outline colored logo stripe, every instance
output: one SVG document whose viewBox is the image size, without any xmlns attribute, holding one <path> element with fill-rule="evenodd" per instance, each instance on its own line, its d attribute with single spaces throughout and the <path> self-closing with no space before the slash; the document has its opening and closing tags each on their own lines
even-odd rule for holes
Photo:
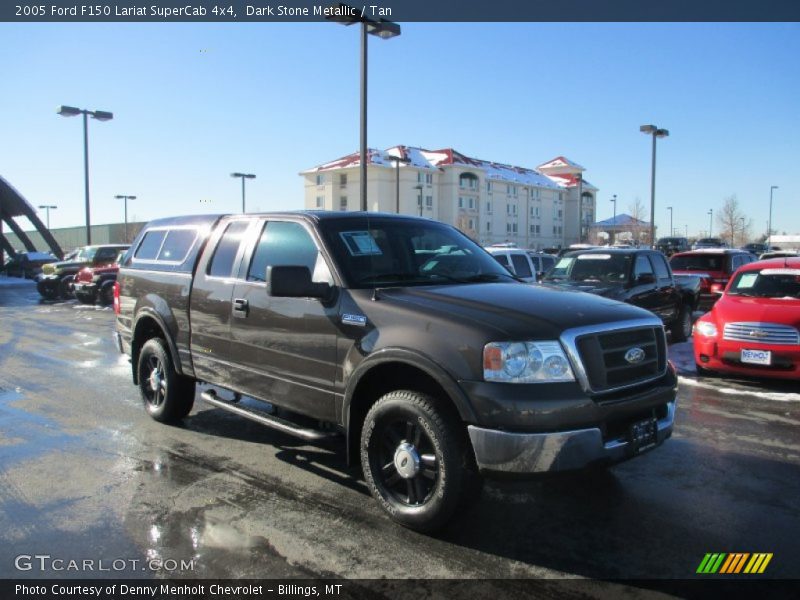
<svg viewBox="0 0 800 600">
<path fill-rule="evenodd" d="M 750 574 L 763 574 L 767 566 L 773 557 L 773 553 L 755 553 L 751 555 L 750 553 L 706 553 L 695 573 L 702 574 L 737 574 L 741 573 Z"/>
</svg>

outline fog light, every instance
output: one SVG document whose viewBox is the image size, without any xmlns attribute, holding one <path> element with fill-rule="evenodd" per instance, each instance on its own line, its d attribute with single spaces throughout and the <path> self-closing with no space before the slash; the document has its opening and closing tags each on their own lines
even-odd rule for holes
<svg viewBox="0 0 800 600">
<path fill-rule="evenodd" d="M 701 362 L 704 363 L 708 363 L 710 359 L 709 360 L 709 356 L 702 354 L 699 357 Z"/>
</svg>

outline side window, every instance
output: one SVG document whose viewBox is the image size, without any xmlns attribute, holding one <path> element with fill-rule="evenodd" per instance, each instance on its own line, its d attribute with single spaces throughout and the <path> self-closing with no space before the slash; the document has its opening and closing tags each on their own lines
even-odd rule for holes
<svg viewBox="0 0 800 600">
<path fill-rule="evenodd" d="M 231 277 L 235 259 L 244 233 L 249 225 L 249 221 L 244 220 L 240 220 L 229 223 L 215 249 L 207 271 L 208 275 L 214 277 Z"/>
<path fill-rule="evenodd" d="M 526 278 L 533 276 L 527 258 L 524 256 L 516 254 L 512 254 L 511 258 L 514 268 L 515 273 L 520 277 Z"/>
<path fill-rule="evenodd" d="M 655 272 L 657 279 L 661 280 L 670 278 L 670 274 L 664 257 L 658 254 L 651 254 L 650 258 L 655 270 Z"/>
<path fill-rule="evenodd" d="M 96 263 L 101 263 L 112 262 L 116 257 L 119 249 L 111 248 L 99 248 L 95 256 L 94 261 Z"/>
<path fill-rule="evenodd" d="M 638 255 L 636 259 L 635 265 L 634 278 L 638 278 L 641 274 L 654 274 L 651 264 L 646 255 Z"/>
<path fill-rule="evenodd" d="M 155 260 L 162 243 L 167 232 L 163 230 L 158 230 L 156 231 L 148 231 L 143 238 L 133 257 L 142 260 Z"/>
<path fill-rule="evenodd" d="M 268 266 L 278 265 L 285 266 L 307 266 L 316 280 L 326 280 L 326 276 L 320 272 L 324 265 L 313 239 L 303 226 L 298 223 L 281 221 L 268 221 L 265 225 L 251 261 L 247 276 L 248 281 L 264 282 L 266 277 L 266 270 Z"/>
<path fill-rule="evenodd" d="M 542 258 L 543 268 L 541 269 L 545 272 L 549 271 L 550 269 L 554 267 L 555 263 L 555 259 L 551 258 Z"/>
<path fill-rule="evenodd" d="M 186 257 L 197 235 L 196 229 L 175 229 L 169 231 L 156 260 L 162 261 L 175 262 L 182 262 Z"/>
<path fill-rule="evenodd" d="M 498 254 L 493 254 L 492 256 L 494 257 L 496 261 L 505 267 L 510 269 L 511 267 L 508 259 L 506 255 Z"/>
</svg>

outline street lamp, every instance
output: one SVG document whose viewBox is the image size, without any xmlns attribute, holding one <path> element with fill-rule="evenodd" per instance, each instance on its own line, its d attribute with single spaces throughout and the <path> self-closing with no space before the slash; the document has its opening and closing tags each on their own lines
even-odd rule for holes
<svg viewBox="0 0 800 600">
<path fill-rule="evenodd" d="M 236 173 L 231 173 L 231 177 L 236 178 L 241 178 L 242 188 L 242 214 L 246 213 L 245 205 L 245 179 L 252 179 L 256 178 L 256 174 L 250 174 L 235 172 Z"/>
<path fill-rule="evenodd" d="M 668 206 L 667 208 L 670 212 L 670 223 L 669 234 L 670 236 L 674 235 L 673 228 L 673 208 L 672 206 Z"/>
<path fill-rule="evenodd" d="M 578 210 L 578 243 L 582 243 L 583 239 L 582 232 L 583 234 L 583 219 L 582 196 L 583 179 L 581 173 L 576 174 L 576 178 L 578 185 L 578 204 L 577 202 Z"/>
<path fill-rule="evenodd" d="M 712 236 L 713 216 L 713 209 L 709 209 L 708 213 L 709 215 L 709 232 L 708 237 L 711 238 Z"/>
<path fill-rule="evenodd" d="M 778 189 L 778 186 L 771 186 L 770 189 L 769 219 L 768 223 L 767 240 L 768 251 L 771 247 L 771 240 L 772 230 L 771 226 L 772 218 L 772 209 L 773 193 L 775 189 Z"/>
<path fill-rule="evenodd" d="M 46 224 L 48 231 L 50 228 L 49 213 L 51 209 L 57 209 L 57 205 L 39 205 L 38 208 L 41 209 L 45 209 L 46 211 Z"/>
<path fill-rule="evenodd" d="M 656 139 L 660 137 L 665 137 L 669 136 L 669 131 L 665 129 L 661 129 L 654 125 L 644 125 L 640 126 L 640 132 L 652 135 L 652 154 L 651 177 L 651 196 L 650 219 L 650 230 L 651 246 L 653 245 L 655 232 L 654 216 L 655 212 L 655 185 L 656 163 Z"/>
<path fill-rule="evenodd" d="M 611 245 L 613 245 L 615 241 L 616 217 L 617 200 L 617 196 L 615 193 L 610 201 L 614 204 L 613 210 L 612 229 L 612 234 L 610 238 L 611 240 Z"/>
<path fill-rule="evenodd" d="M 367 211 L 367 92 L 367 34 L 374 35 L 384 40 L 401 35 L 401 29 L 399 24 L 382 19 L 374 20 L 361 16 L 363 11 L 340 3 L 337 11 L 328 19 L 347 26 L 361 22 L 360 82 L 360 203 L 362 211 Z"/>
<path fill-rule="evenodd" d="M 400 195 L 399 174 L 399 170 L 400 164 L 408 164 L 412 162 L 409 158 L 405 158 L 400 156 L 386 155 L 383 159 L 394 161 L 395 167 L 396 198 L 396 213 L 400 215 Z"/>
<path fill-rule="evenodd" d="M 113 119 L 113 113 L 105 111 L 91 111 L 63 105 L 57 111 L 59 115 L 66 117 L 76 116 L 82 113 L 83 117 L 84 145 L 85 206 L 86 234 L 86 240 L 87 246 L 91 244 L 90 203 L 89 178 L 88 147 L 88 116 L 100 121 L 107 121 Z"/>
<path fill-rule="evenodd" d="M 424 186 L 420 184 L 414 187 L 414 189 L 419 190 L 419 201 L 418 199 L 419 207 L 419 216 L 422 217 L 423 211 L 423 194 Z"/>
<path fill-rule="evenodd" d="M 130 195 L 115 195 L 115 199 L 124 199 L 124 211 L 125 233 L 125 242 L 128 243 L 130 242 L 128 232 L 128 217 L 127 204 L 128 200 L 136 199 L 136 196 Z"/>
</svg>

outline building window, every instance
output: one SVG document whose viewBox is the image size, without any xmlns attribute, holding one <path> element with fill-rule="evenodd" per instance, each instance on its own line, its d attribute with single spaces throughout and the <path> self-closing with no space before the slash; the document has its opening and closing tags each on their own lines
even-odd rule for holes
<svg viewBox="0 0 800 600">
<path fill-rule="evenodd" d="M 469 199 L 468 197 L 468 208 L 470 209 L 474 209 L 474 198 L 470 197 Z"/>
<path fill-rule="evenodd" d="M 492 190 L 492 183 L 491 181 L 487 181 L 486 184 L 486 188 L 487 192 L 491 192 Z"/>
<path fill-rule="evenodd" d="M 557 217 L 558 219 L 562 219 L 563 217 L 563 211 L 562 209 L 558 209 L 557 213 Z"/>
<path fill-rule="evenodd" d="M 470 173 L 465 173 L 460 176 L 459 181 L 459 186 L 465 188 L 476 189 L 478 181 L 476 176 Z"/>
<path fill-rule="evenodd" d="M 340 210 L 345 211 L 347 210 L 347 196 L 341 196 L 340 199 Z"/>
<path fill-rule="evenodd" d="M 425 183 L 430 185 L 431 184 L 433 183 L 433 174 L 431 173 L 426 173 L 425 176 Z"/>
<path fill-rule="evenodd" d="M 540 225 L 536 224 L 532 224 L 529 228 L 529 232 L 532 234 L 536 235 L 540 234 Z"/>
<path fill-rule="evenodd" d="M 485 204 L 487 214 L 491 214 L 492 212 L 492 206 L 491 201 L 487 201 Z"/>
<path fill-rule="evenodd" d="M 475 222 L 473 219 L 469 219 L 468 222 L 468 227 L 469 229 L 474 231 L 475 226 Z"/>
<path fill-rule="evenodd" d="M 316 177 L 316 185 L 324 185 L 325 181 L 324 176 L 323 174 L 317 174 Z"/>
<path fill-rule="evenodd" d="M 530 209 L 530 213 L 531 217 L 538 218 L 540 218 L 540 207 L 536 206 L 537 207 L 531 207 Z"/>
<path fill-rule="evenodd" d="M 316 199 L 316 207 L 319 208 L 323 208 L 324 206 L 324 196 L 317 196 Z"/>
<path fill-rule="evenodd" d="M 512 216 L 516 216 L 517 214 L 517 206 L 514 204 L 508 203 L 507 206 L 507 215 Z"/>
<path fill-rule="evenodd" d="M 511 233 L 511 224 L 509 223 L 507 223 L 507 233 Z"/>
<path fill-rule="evenodd" d="M 486 230 L 487 232 L 491 232 L 491 223 L 492 222 L 488 221 L 486 223 Z"/>
<path fill-rule="evenodd" d="M 425 200 L 426 208 L 431 209 L 432 209 L 433 203 L 433 199 L 432 195 L 427 195 Z"/>
<path fill-rule="evenodd" d="M 512 223 L 512 231 L 515 235 L 518 231 L 518 227 L 517 223 Z"/>
<path fill-rule="evenodd" d="M 512 196 L 516 197 L 518 194 L 518 190 L 517 186 L 512 186 L 511 189 Z"/>
<path fill-rule="evenodd" d="M 340 186 L 346 186 L 347 184 L 347 175 L 346 173 L 342 173 L 341 175 L 340 173 L 339 180 Z"/>
<path fill-rule="evenodd" d="M 461 208 L 459 209 L 464 208 L 464 199 L 463 197 L 459 197 L 458 200 L 458 207 Z"/>
</svg>

